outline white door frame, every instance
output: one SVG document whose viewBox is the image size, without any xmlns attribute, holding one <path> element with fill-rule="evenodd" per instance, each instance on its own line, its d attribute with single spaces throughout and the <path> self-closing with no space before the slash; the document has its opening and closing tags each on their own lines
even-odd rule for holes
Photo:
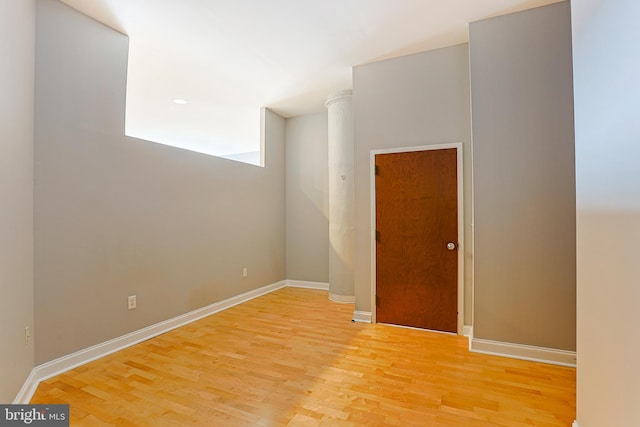
<svg viewBox="0 0 640 427">
<path fill-rule="evenodd" d="M 375 165 L 375 156 L 381 154 L 388 154 L 421 151 L 448 149 L 455 148 L 457 155 L 457 187 L 458 233 L 458 295 L 457 334 L 463 335 L 464 317 L 464 222 L 463 202 L 464 198 L 463 185 L 463 146 L 461 142 L 450 143 L 394 148 L 374 150 L 370 150 L 370 172 L 371 194 L 371 224 L 370 237 L 371 259 L 371 319 L 372 323 L 377 323 L 376 314 L 377 309 L 375 297 L 376 293 L 376 273 L 377 269 L 376 248 L 376 204 Z"/>
</svg>

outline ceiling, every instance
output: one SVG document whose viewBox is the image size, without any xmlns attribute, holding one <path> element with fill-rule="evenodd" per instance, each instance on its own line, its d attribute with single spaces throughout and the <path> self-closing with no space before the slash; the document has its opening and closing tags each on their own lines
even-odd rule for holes
<svg viewBox="0 0 640 427">
<path fill-rule="evenodd" d="M 557 2 L 557 0 L 181 0 L 63 0 L 61 1 L 130 37 L 127 101 L 127 134 L 156 141 L 160 138 L 218 144 L 221 155 L 253 151 L 259 146 L 259 109 L 264 106 L 286 118 L 323 110 L 326 97 L 335 91 L 352 88 L 351 67 L 362 64 L 451 45 L 468 41 L 468 22 Z M 176 98 L 187 100 L 183 106 L 173 103 Z"/>
</svg>

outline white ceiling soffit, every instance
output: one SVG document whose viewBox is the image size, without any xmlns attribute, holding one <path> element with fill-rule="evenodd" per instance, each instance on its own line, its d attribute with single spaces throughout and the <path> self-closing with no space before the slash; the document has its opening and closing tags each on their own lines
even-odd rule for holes
<svg viewBox="0 0 640 427">
<path fill-rule="evenodd" d="M 129 36 L 130 40 L 127 103 L 127 129 L 133 115 L 147 130 L 164 128 L 158 132 L 185 138 L 184 129 L 192 129 L 186 138 L 196 141 L 210 139 L 222 127 L 237 122 L 236 130 L 218 137 L 220 143 L 231 138 L 251 140 L 249 144 L 234 143 L 233 147 L 221 148 L 221 154 L 254 151 L 259 144 L 258 130 L 246 131 L 245 120 L 259 125 L 259 108 L 266 107 L 285 117 L 323 111 L 325 98 L 334 91 L 352 88 L 351 71 L 352 66 L 451 45 L 468 41 L 468 22 L 553 3 L 559 0 L 181 0 L 62 0 L 68 5 Z M 172 102 L 177 98 L 188 100 L 184 106 Z"/>
</svg>

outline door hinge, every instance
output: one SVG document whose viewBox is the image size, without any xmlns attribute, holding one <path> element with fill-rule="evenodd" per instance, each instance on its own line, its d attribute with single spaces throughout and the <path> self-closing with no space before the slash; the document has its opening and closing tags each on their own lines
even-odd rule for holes
<svg viewBox="0 0 640 427">
<path fill-rule="evenodd" d="M 380 169 L 378 165 L 376 165 L 378 164 L 374 165 L 374 174 L 377 176 L 381 175 L 380 174 Z"/>
<path fill-rule="evenodd" d="M 375 298 L 376 307 L 380 307 L 380 298 L 376 293 Z"/>
<path fill-rule="evenodd" d="M 379 242 L 380 240 L 380 232 L 377 230 L 375 230 L 375 238 L 376 242 Z"/>
</svg>

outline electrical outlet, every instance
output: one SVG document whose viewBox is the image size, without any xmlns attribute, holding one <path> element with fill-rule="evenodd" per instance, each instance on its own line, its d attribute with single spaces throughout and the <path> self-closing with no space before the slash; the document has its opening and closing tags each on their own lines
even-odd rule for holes
<svg viewBox="0 0 640 427">
<path fill-rule="evenodd" d="M 28 345 L 31 337 L 30 329 L 27 325 L 27 327 L 25 327 L 25 346 Z"/>
<path fill-rule="evenodd" d="M 242 274 L 243 278 L 246 278 L 248 275 L 248 270 L 246 267 L 242 269 Z"/>
<path fill-rule="evenodd" d="M 137 306 L 137 302 L 136 295 L 130 295 L 132 296 L 128 296 L 128 310 L 131 310 L 136 308 Z"/>
</svg>

